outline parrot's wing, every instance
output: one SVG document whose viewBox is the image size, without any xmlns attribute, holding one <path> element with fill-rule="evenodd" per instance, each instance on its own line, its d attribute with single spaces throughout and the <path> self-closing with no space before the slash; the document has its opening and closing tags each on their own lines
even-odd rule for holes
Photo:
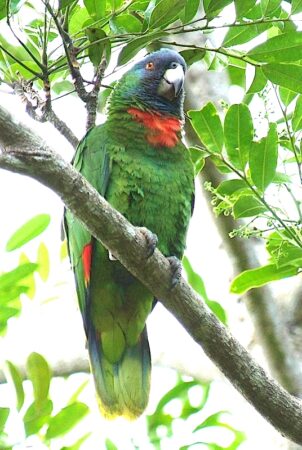
<svg viewBox="0 0 302 450">
<path fill-rule="evenodd" d="M 74 166 L 101 195 L 105 196 L 106 191 L 110 175 L 110 159 L 106 149 L 107 136 L 103 125 L 99 126 L 91 129 L 82 140 L 77 148 L 73 161 Z M 67 238 L 69 255 L 75 276 L 77 293 L 80 307 L 84 321 L 85 322 L 87 302 L 87 292 L 89 275 L 92 252 L 92 236 L 86 229 L 78 219 L 74 217 L 72 213 L 66 210 L 64 217 L 64 227 Z"/>
<path fill-rule="evenodd" d="M 87 338 L 87 343 L 92 371 L 99 400 L 99 406 L 104 415 L 109 418 L 121 415 L 131 418 L 137 417 L 145 408 L 148 401 L 150 384 L 151 361 L 146 329 L 144 325 L 145 319 L 151 309 L 152 295 L 117 262 L 112 263 L 109 259 L 107 251 L 91 235 L 71 212 L 65 211 L 65 225 L 70 259 L 75 276 L 77 293 Z M 109 152 L 116 151 L 104 125 L 89 131 L 78 147 L 73 162 L 75 167 L 101 195 L 105 197 L 113 178 L 110 177 L 111 163 Z M 119 278 L 119 283 L 115 280 Z"/>
</svg>

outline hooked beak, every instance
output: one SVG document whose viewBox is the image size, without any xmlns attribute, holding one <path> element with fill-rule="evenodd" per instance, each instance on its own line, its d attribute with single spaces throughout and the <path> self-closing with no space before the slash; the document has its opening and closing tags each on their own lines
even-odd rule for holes
<svg viewBox="0 0 302 450">
<path fill-rule="evenodd" d="M 158 91 L 158 94 L 166 98 L 171 101 L 177 97 L 180 93 L 182 89 L 184 81 L 184 76 L 185 76 L 183 67 L 179 63 L 175 68 L 171 68 L 166 70 L 160 83 Z"/>
</svg>

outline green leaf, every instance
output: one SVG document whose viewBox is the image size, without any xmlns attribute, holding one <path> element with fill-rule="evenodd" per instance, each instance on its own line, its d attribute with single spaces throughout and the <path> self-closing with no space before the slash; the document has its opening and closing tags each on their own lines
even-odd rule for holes
<svg viewBox="0 0 302 450">
<path fill-rule="evenodd" d="M 235 203 L 233 207 L 233 212 L 235 219 L 239 219 L 239 218 L 256 216 L 262 213 L 267 211 L 267 209 L 258 199 L 251 195 L 244 195 L 239 198 Z"/>
<path fill-rule="evenodd" d="M 19 315 L 21 308 L 17 309 L 18 308 L 13 308 L 5 306 L 1 308 L 0 313 L 0 335 L 3 336 L 5 335 L 7 331 L 8 323 L 9 319 L 10 319 L 18 315 Z"/>
<path fill-rule="evenodd" d="M 91 432 L 87 433 L 75 442 L 73 445 L 66 447 L 65 446 L 60 449 L 62 450 L 80 450 L 82 447 L 82 445 L 87 439 L 91 434 Z M 112 450 L 114 450 L 113 447 Z"/>
<path fill-rule="evenodd" d="M 287 231 L 279 231 L 271 233 L 266 244 L 266 248 L 271 257 L 270 262 L 276 265 L 278 268 L 286 266 L 293 266 L 297 268 L 301 268 L 302 264 L 302 249 L 296 245 L 289 241 L 289 235 Z M 293 233 L 297 232 L 293 229 Z"/>
<path fill-rule="evenodd" d="M 0 20 L 6 17 L 7 15 L 7 1 L 5 0 L 0 0 Z"/>
<path fill-rule="evenodd" d="M 292 118 L 292 127 L 295 132 L 296 132 L 302 129 L 302 96 L 299 96 L 296 103 L 294 112 Z"/>
<path fill-rule="evenodd" d="M 220 319 L 222 323 L 226 324 L 227 320 L 226 314 L 224 308 L 217 302 L 213 300 L 210 300 L 207 294 L 204 282 L 200 275 L 195 272 L 192 267 L 187 257 L 183 257 L 182 263 L 187 275 L 188 282 L 191 286 L 198 294 L 202 296 L 207 305 L 218 318 Z"/>
<path fill-rule="evenodd" d="M 74 0 L 59 0 L 59 9 L 62 9 L 60 10 L 67 8 L 65 7 L 72 5 L 70 4 L 74 3 Z"/>
<path fill-rule="evenodd" d="M 276 184 L 292 183 L 293 180 L 292 179 L 290 176 L 282 172 L 276 172 L 276 173 L 272 182 Z"/>
<path fill-rule="evenodd" d="M 263 138 L 259 143 L 253 143 L 250 153 L 249 162 L 251 177 L 255 185 L 263 192 L 272 181 L 274 178 L 276 171 L 278 155 L 278 137 L 276 124 L 270 123 L 269 130 L 267 137 Z"/>
<path fill-rule="evenodd" d="M 278 280 L 296 275 L 299 269 L 289 266 L 279 268 L 273 264 L 268 265 L 264 266 L 254 269 L 247 270 L 235 277 L 231 284 L 230 292 L 237 294 L 242 294 L 250 289 L 262 286 L 272 281 Z"/>
<path fill-rule="evenodd" d="M 5 407 L 0 407 L 0 432 L 3 432 L 4 429 L 10 412 L 10 409 Z"/>
<path fill-rule="evenodd" d="M 61 80 L 63 81 L 59 81 L 52 84 L 52 89 L 55 93 L 55 94 L 59 95 L 65 92 L 72 92 L 74 89 L 74 84 L 67 80 Z"/>
<path fill-rule="evenodd" d="M 287 88 L 295 92 L 302 93 L 302 66 L 295 64 L 267 64 L 262 67 L 263 72 L 266 77 L 272 82 L 276 84 Z"/>
<path fill-rule="evenodd" d="M 189 111 L 188 115 L 191 119 L 192 125 L 199 137 L 203 144 L 208 148 L 210 152 L 215 153 L 221 153 L 223 146 L 223 131 L 220 119 L 217 111 L 215 107 L 211 102 L 206 105 L 199 111 Z"/>
<path fill-rule="evenodd" d="M 149 28 L 153 29 L 162 27 L 170 23 L 178 16 L 181 11 L 185 6 L 187 0 L 159 0 L 156 4 L 150 16 L 149 21 Z"/>
<path fill-rule="evenodd" d="M 236 15 L 237 19 L 244 17 L 245 14 L 255 5 L 256 1 L 257 0 L 234 0 L 235 5 Z"/>
<path fill-rule="evenodd" d="M 130 60 L 142 49 L 152 42 L 167 35 L 168 34 L 162 31 L 158 31 L 160 32 L 150 33 L 131 40 L 121 51 L 118 58 L 118 65 L 124 65 Z"/>
<path fill-rule="evenodd" d="M 83 381 L 69 399 L 68 404 L 71 404 L 78 400 L 78 398 L 79 396 L 89 383 L 89 379 L 87 379 Z"/>
<path fill-rule="evenodd" d="M 24 425 L 26 436 L 31 436 L 29 435 L 37 434 L 42 427 L 47 423 L 48 423 L 53 409 L 53 405 L 52 401 L 48 399 L 44 403 L 40 404 L 33 402 L 28 408 L 23 418 Z"/>
<path fill-rule="evenodd" d="M 247 189 L 247 185 L 244 180 L 238 179 L 232 179 L 228 180 L 225 180 L 220 183 L 217 189 L 217 193 L 221 195 L 231 196 L 234 194 Z"/>
<path fill-rule="evenodd" d="M 231 0 L 210 0 L 208 4 L 205 3 L 204 6 L 205 12 L 207 17 L 212 17 L 219 14 L 218 13 L 226 6 L 228 5 L 233 1 Z"/>
<path fill-rule="evenodd" d="M 269 24 L 254 24 L 256 25 L 251 25 L 236 27 L 231 27 L 228 32 L 227 32 L 222 45 L 224 47 L 229 47 L 243 44 L 259 36 L 263 32 L 269 28 Z"/>
<path fill-rule="evenodd" d="M 22 65 L 18 63 L 14 63 L 10 64 L 10 71 L 13 73 L 19 74 L 23 77 L 28 80 L 32 78 L 33 74 L 38 73 L 40 73 L 40 69 L 38 65 L 34 62 L 30 60 L 27 59 L 22 61 L 23 65 Z"/>
<path fill-rule="evenodd" d="M 49 274 L 50 268 L 50 264 L 48 248 L 46 246 L 42 241 L 40 245 L 39 245 L 37 257 L 37 262 L 38 266 L 37 271 L 44 282 L 47 281 Z"/>
<path fill-rule="evenodd" d="M 16 249 L 22 246 L 42 233 L 48 226 L 50 222 L 50 216 L 47 214 L 39 214 L 31 219 L 19 228 L 10 238 L 6 245 L 6 251 L 11 251 Z"/>
<path fill-rule="evenodd" d="M 253 94 L 259 92 L 263 90 L 267 83 L 267 79 L 260 68 L 256 67 L 255 69 L 255 73 L 254 78 L 247 92 L 247 94 Z"/>
<path fill-rule="evenodd" d="M 227 74 L 230 84 L 239 86 L 243 88 L 245 87 L 246 72 L 246 68 L 235 66 L 237 65 L 229 64 L 226 68 L 225 70 Z"/>
<path fill-rule="evenodd" d="M 67 243 L 66 239 L 61 243 L 60 252 L 60 260 L 63 261 L 66 257 L 67 259 L 68 254 L 68 250 Z"/>
<path fill-rule="evenodd" d="M 86 30 L 86 34 L 90 43 L 93 44 L 88 49 L 88 55 L 90 60 L 96 69 L 102 60 L 103 57 L 107 57 L 106 58 L 107 65 L 109 63 L 111 54 L 111 47 L 110 42 L 105 32 L 101 29 L 96 28 L 92 27 L 88 27 Z"/>
<path fill-rule="evenodd" d="M 221 422 L 221 416 L 226 414 L 229 412 L 227 411 L 220 411 L 218 412 L 213 414 L 209 416 L 200 424 L 195 428 L 193 432 L 195 432 L 208 427 L 216 426 L 220 426 L 224 427 L 226 424 L 228 428 L 228 425 L 223 422 Z"/>
<path fill-rule="evenodd" d="M 34 352 L 29 355 L 27 362 L 27 370 L 28 376 L 32 383 L 33 387 L 35 403 L 38 406 L 42 404 L 47 400 L 48 396 L 51 377 L 51 374 L 49 366 L 47 362 L 42 355 Z"/>
<path fill-rule="evenodd" d="M 302 0 L 292 0 L 291 5 L 291 14 L 296 14 L 302 12 Z"/>
<path fill-rule="evenodd" d="M 6 365 L 7 369 L 6 376 L 7 381 L 12 383 L 14 387 L 16 396 L 16 407 L 19 412 L 24 403 L 25 394 L 24 393 L 22 378 L 21 374 L 17 367 L 10 361 L 6 361 Z"/>
<path fill-rule="evenodd" d="M 290 32 L 275 36 L 260 44 L 248 52 L 247 56 L 252 59 L 259 62 L 275 63 L 282 62 L 287 62 L 296 61 L 302 59 L 302 32 L 291 31 L 293 32 Z"/>
<path fill-rule="evenodd" d="M 262 11 L 264 17 L 272 17 L 273 13 L 276 13 L 276 11 L 279 7 L 281 2 L 281 0 L 261 0 L 261 3 L 260 3 Z"/>
<path fill-rule="evenodd" d="M 179 383 L 171 389 L 165 394 L 163 396 L 158 403 L 156 409 L 157 412 L 163 411 L 163 410 L 168 403 L 175 399 L 180 398 L 184 395 L 187 395 L 189 390 L 193 387 L 200 385 L 197 381 L 193 380 L 191 381 L 183 381 Z"/>
<path fill-rule="evenodd" d="M 226 148 L 229 159 L 233 165 L 237 168 L 244 170 L 248 159 L 249 150 L 252 143 L 254 131 L 252 119 L 248 106 L 244 104 L 235 104 L 231 105 L 225 117 L 224 127 L 225 143 Z"/>
<path fill-rule="evenodd" d="M 57 414 L 50 419 L 48 428 L 46 432 L 46 438 L 51 439 L 66 434 L 90 411 L 86 404 L 80 402 L 76 402 L 69 405 L 64 408 Z"/>
<path fill-rule="evenodd" d="M 194 165 L 194 173 L 195 177 L 197 177 L 204 167 L 205 163 L 205 159 L 204 158 L 200 158 Z"/>
<path fill-rule="evenodd" d="M 118 450 L 118 448 L 110 439 L 106 438 L 105 442 L 106 450 Z"/>
<path fill-rule="evenodd" d="M 5 274 L 0 275 L 0 293 L 2 290 L 4 291 L 11 288 L 16 286 L 19 282 L 26 278 L 31 274 L 37 269 L 37 264 L 31 263 L 27 263 L 21 265 L 9 272 L 3 273 Z M 27 286 L 25 290 L 27 291 Z"/>
<path fill-rule="evenodd" d="M 189 66 L 196 62 L 197 62 L 203 59 L 206 53 L 206 51 L 202 49 L 190 49 L 186 50 L 182 50 L 184 51 L 180 52 L 181 56 L 185 59 L 187 65 Z"/>
<path fill-rule="evenodd" d="M 72 11 L 69 23 L 69 33 L 71 36 L 79 33 L 79 31 L 83 29 L 86 22 L 91 19 L 89 14 L 86 8 L 81 8 L 81 7 L 77 5 Z"/>
<path fill-rule="evenodd" d="M 14 301 L 18 299 L 22 293 L 26 293 L 28 289 L 26 286 L 17 286 L 13 285 L 2 289 L 0 287 L 0 298 L 1 308 L 3 308 L 3 305 L 9 302 Z M 21 306 L 20 309 L 21 311 Z"/>
<path fill-rule="evenodd" d="M 141 31 L 142 27 L 142 22 L 137 18 L 129 14 L 122 14 L 120 15 L 114 16 L 109 20 L 111 30 L 116 34 L 137 33 Z"/>
<path fill-rule="evenodd" d="M 296 93 L 288 89 L 283 87 L 279 87 L 279 92 L 280 98 L 282 102 L 286 107 L 294 100 L 297 95 Z"/>
<path fill-rule="evenodd" d="M 196 177 L 203 168 L 205 164 L 205 156 L 206 156 L 203 151 L 201 151 L 198 149 L 193 147 L 189 148 L 189 149 L 192 161 L 194 165 L 194 173 Z"/>
<path fill-rule="evenodd" d="M 150 4 L 150 0 L 136 0 L 130 3 L 128 7 L 129 11 L 142 11 L 142 12 L 146 11 L 146 10 Z"/>
<path fill-rule="evenodd" d="M 35 283 L 34 272 L 31 272 L 27 277 L 22 280 L 22 285 L 23 285 L 27 287 L 26 295 L 31 299 L 33 299 L 35 295 L 36 289 Z M 20 266 L 31 262 L 23 251 L 20 255 L 19 260 L 19 264 Z M 37 267 L 37 271 L 39 269 L 38 265 Z"/>
<path fill-rule="evenodd" d="M 84 0 L 84 4 L 89 14 L 92 18 L 97 20 L 106 18 L 106 0 Z"/>
<path fill-rule="evenodd" d="M 14 14 L 18 12 L 22 5 L 23 1 L 21 0 L 11 0 L 8 5 L 9 5 L 9 10 L 10 14 Z M 0 19 L 1 19 L 7 16 L 7 1 L 5 0 L 1 0 L 0 3 Z"/>
<path fill-rule="evenodd" d="M 191 1 L 186 1 L 185 6 L 185 12 L 184 19 L 183 23 L 186 24 L 193 20 L 198 11 L 200 0 L 189 0 Z"/>
</svg>

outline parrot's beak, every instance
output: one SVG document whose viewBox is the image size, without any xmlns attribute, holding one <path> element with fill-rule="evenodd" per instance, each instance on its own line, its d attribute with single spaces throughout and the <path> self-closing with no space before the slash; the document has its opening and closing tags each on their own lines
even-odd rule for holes
<svg viewBox="0 0 302 450">
<path fill-rule="evenodd" d="M 175 68 L 170 68 L 166 70 L 160 83 L 158 91 L 158 94 L 166 98 L 171 101 L 179 95 L 181 90 L 183 86 L 185 76 L 183 67 L 178 63 Z"/>
</svg>

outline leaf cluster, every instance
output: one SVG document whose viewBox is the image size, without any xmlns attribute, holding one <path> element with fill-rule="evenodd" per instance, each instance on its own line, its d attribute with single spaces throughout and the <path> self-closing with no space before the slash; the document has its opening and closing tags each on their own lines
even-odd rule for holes
<svg viewBox="0 0 302 450">
<path fill-rule="evenodd" d="M 51 448 L 51 443 L 53 439 L 61 438 L 73 430 L 80 421 L 88 414 L 89 410 L 88 406 L 77 399 L 82 389 L 87 383 L 78 389 L 70 399 L 66 405 L 58 411 L 55 411 L 54 404 L 50 396 L 50 389 L 52 377 L 50 368 L 43 356 L 38 353 L 31 353 L 27 359 L 26 369 L 28 378 L 31 384 L 33 393 L 33 401 L 31 401 L 32 395 L 25 390 L 21 371 L 10 361 L 6 361 L 6 376 L 9 383 L 14 389 L 16 402 L 15 407 L 8 408 L 4 406 L 0 408 L 1 425 L 0 430 L 0 439 L 4 439 L 0 448 L 12 449 L 14 445 L 14 437 L 6 434 L 4 430 L 11 412 L 16 418 L 16 408 L 18 420 L 23 424 L 24 432 L 24 443 L 30 436 L 37 436 L 39 441 L 44 443 L 49 448 Z M 77 450 L 88 437 L 90 432 L 78 439 L 73 445 L 61 449 Z"/>
</svg>

